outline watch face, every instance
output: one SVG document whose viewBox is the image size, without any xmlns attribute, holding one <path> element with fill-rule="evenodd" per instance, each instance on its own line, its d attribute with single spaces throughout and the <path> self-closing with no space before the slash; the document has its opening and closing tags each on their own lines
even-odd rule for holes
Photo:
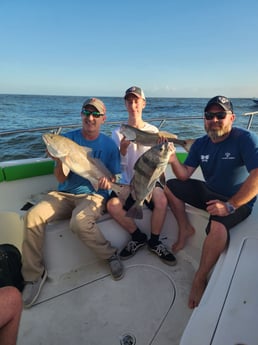
<svg viewBox="0 0 258 345">
<path fill-rule="evenodd" d="M 235 210 L 234 206 L 227 202 L 226 204 L 227 206 L 228 212 L 231 214 L 235 212 Z"/>
</svg>

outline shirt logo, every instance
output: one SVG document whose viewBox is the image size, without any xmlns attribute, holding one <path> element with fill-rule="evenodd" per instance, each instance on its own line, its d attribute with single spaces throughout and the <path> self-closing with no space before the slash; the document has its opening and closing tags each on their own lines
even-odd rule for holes
<svg viewBox="0 0 258 345">
<path fill-rule="evenodd" d="M 225 152 L 224 158 L 223 156 L 222 159 L 225 160 L 230 160 L 235 159 L 235 157 L 230 155 L 232 154 L 229 152 Z"/>
<path fill-rule="evenodd" d="M 209 155 L 201 155 L 201 157 L 200 157 L 202 162 L 208 162 L 209 158 Z"/>
</svg>

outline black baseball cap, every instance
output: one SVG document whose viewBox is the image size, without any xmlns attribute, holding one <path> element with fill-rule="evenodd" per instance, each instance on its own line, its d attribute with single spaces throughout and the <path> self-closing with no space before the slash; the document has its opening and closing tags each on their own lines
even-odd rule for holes
<svg viewBox="0 0 258 345">
<path fill-rule="evenodd" d="M 214 104 L 216 104 L 220 106 L 226 111 L 231 111 L 233 114 L 233 107 L 232 103 L 227 97 L 223 96 L 216 96 L 209 100 L 204 110 L 206 112 L 209 107 Z"/>
</svg>

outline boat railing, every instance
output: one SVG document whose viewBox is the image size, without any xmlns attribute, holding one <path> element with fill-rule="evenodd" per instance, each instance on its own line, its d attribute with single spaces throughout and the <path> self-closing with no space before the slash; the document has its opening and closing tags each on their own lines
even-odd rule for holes
<svg viewBox="0 0 258 345">
<path fill-rule="evenodd" d="M 81 123 L 72 124 L 65 124 L 61 126 L 59 125 L 54 125 L 41 127 L 29 128 L 18 129 L 10 130 L 0 131 L 0 137 L 3 136 L 14 135 L 24 133 L 51 131 L 55 133 L 60 134 L 63 129 L 69 129 L 81 127 Z M 189 117 L 184 116 L 180 118 L 173 116 L 174 117 L 154 118 L 148 118 L 148 122 L 152 123 L 155 122 L 155 124 L 160 130 L 168 122 L 176 121 L 176 122 L 181 120 L 186 121 L 199 120 L 203 119 L 203 116 L 187 116 Z M 247 112 L 242 114 L 241 116 L 249 116 L 248 122 L 246 128 L 250 129 L 255 115 L 258 115 L 258 111 L 254 112 Z M 122 119 L 118 121 L 106 121 L 106 126 L 117 126 L 122 123 L 126 123 L 128 119 Z"/>
<path fill-rule="evenodd" d="M 249 117 L 248 121 L 247 126 L 248 131 L 251 127 L 253 120 L 254 116 L 257 115 L 258 115 L 258 111 L 254 112 L 247 112 L 241 115 L 244 116 L 249 116 Z"/>
<path fill-rule="evenodd" d="M 45 127 L 26 128 L 13 130 L 10 130 L 0 131 L 0 136 L 14 135 L 17 134 L 33 132 L 37 132 L 52 131 L 55 133 L 59 134 L 61 133 L 63 129 L 69 128 L 77 128 L 81 126 L 81 123 L 73 124 L 75 123 L 71 124 L 59 125 L 43 126 Z M 167 117 L 165 118 L 148 118 L 148 122 L 152 123 L 155 122 L 156 126 L 160 129 L 168 122 L 175 121 L 179 121 L 178 117 Z M 118 126 L 122 123 L 126 123 L 127 119 L 122 120 L 116 121 L 107 121 L 106 120 L 105 125 L 110 126 Z M 186 118 L 185 116 L 184 119 L 185 120 L 202 119 L 202 116 L 193 116 Z"/>
</svg>

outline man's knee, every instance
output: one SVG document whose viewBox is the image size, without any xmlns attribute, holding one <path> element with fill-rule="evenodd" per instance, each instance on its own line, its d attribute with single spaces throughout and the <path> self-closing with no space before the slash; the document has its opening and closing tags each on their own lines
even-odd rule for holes
<svg viewBox="0 0 258 345">
<path fill-rule="evenodd" d="M 70 219 L 70 227 L 73 232 L 77 234 L 80 234 L 81 232 L 85 232 L 89 231 L 94 227 L 96 219 L 95 217 L 88 215 L 89 216 L 84 215 L 82 218 L 81 214 L 77 214 Z"/>
<path fill-rule="evenodd" d="M 31 228 L 37 225 L 45 224 L 47 222 L 47 218 L 49 218 L 50 217 L 46 217 L 41 203 L 39 203 L 27 211 L 27 212 L 24 217 L 24 219 L 26 227 Z"/>
<path fill-rule="evenodd" d="M 211 220 L 209 228 L 208 226 L 206 230 L 207 235 L 213 236 L 214 237 L 218 239 L 218 240 L 222 240 L 228 242 L 229 240 L 229 233 L 225 226 L 221 223 L 214 221 L 212 221 Z"/>
<path fill-rule="evenodd" d="M 162 209 L 162 210 L 167 208 L 168 203 L 167 198 L 163 192 L 161 193 L 155 198 L 154 203 L 154 208 L 158 209 Z"/>
<path fill-rule="evenodd" d="M 17 312 L 21 310 L 23 306 L 23 304 L 21 294 L 19 290 L 16 287 L 12 286 L 8 286 L 1 288 L 1 292 L 0 296 L 2 297 L 3 296 L 6 302 L 11 309 L 13 311 Z"/>
<path fill-rule="evenodd" d="M 114 215 L 115 214 L 121 210 L 122 210 L 122 204 L 120 200 L 118 198 L 114 197 L 115 198 L 112 198 L 108 201 L 106 206 L 107 210 L 108 211 L 110 215 Z"/>
</svg>

